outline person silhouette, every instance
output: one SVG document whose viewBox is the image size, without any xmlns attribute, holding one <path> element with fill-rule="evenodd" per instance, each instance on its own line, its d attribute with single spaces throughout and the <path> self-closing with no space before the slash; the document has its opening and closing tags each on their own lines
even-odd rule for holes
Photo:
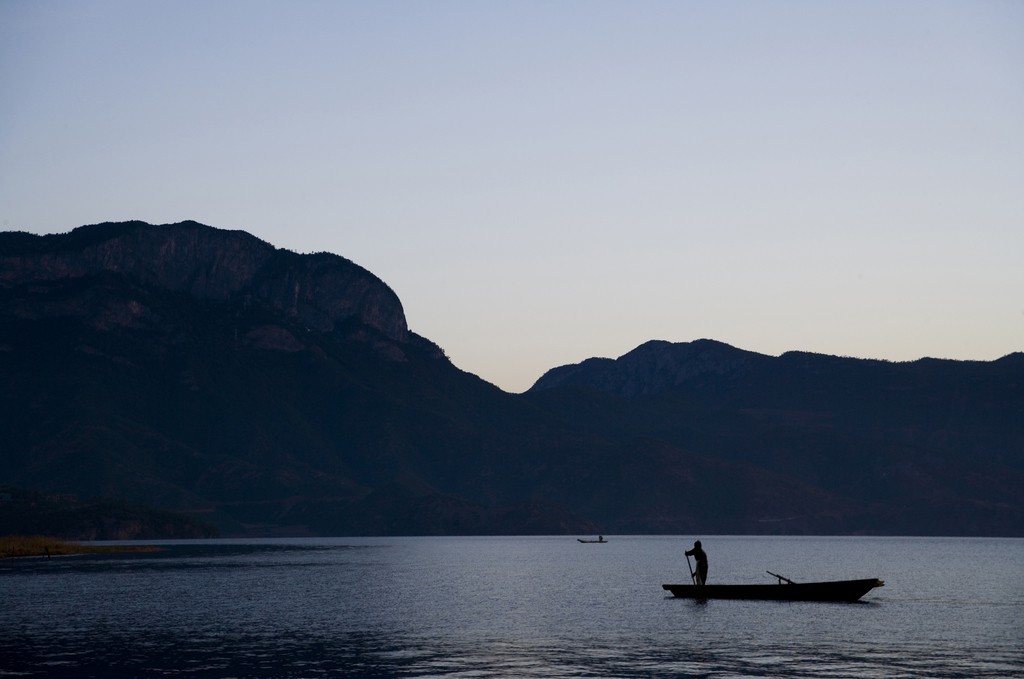
<svg viewBox="0 0 1024 679">
<path fill-rule="evenodd" d="M 697 571 L 695 575 L 696 584 L 701 585 L 706 584 L 707 579 L 708 565 L 707 556 L 701 546 L 701 541 L 695 541 L 693 549 L 685 552 L 687 556 L 694 556 L 697 564 Z"/>
</svg>

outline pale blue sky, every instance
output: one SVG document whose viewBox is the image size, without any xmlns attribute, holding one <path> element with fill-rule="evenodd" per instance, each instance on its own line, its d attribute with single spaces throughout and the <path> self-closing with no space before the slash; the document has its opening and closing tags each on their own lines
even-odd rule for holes
<svg viewBox="0 0 1024 679">
<path fill-rule="evenodd" d="M 383 278 L 401 297 L 412 329 L 442 345 L 456 364 L 510 391 L 524 391 L 548 368 L 594 356 L 616 357 L 650 339 L 677 341 L 711 338 L 770 355 L 793 349 L 901 361 L 927 356 L 989 360 L 1024 348 L 1024 3 L 1018 2 L 69 2 L 51 3 L 0 1 L 0 223 L 3 229 L 52 234 L 93 222 L 135 219 L 163 223 L 192 219 L 217 227 L 246 230 L 282 248 L 343 254 Z"/>
</svg>

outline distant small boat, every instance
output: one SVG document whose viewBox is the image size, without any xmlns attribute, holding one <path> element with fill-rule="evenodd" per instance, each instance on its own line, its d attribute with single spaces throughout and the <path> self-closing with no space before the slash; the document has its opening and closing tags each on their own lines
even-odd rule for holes
<svg viewBox="0 0 1024 679">
<path fill-rule="evenodd" d="M 602 536 L 598 538 L 600 539 L 594 540 L 590 540 L 579 539 L 577 540 L 581 543 L 605 543 L 609 542 L 602 537 L 604 536 Z"/>
<path fill-rule="evenodd" d="M 807 583 L 796 583 L 778 575 L 779 584 L 724 585 L 680 585 L 664 584 L 663 589 L 669 591 L 677 598 L 710 599 L 783 600 L 790 601 L 839 602 L 855 602 L 873 588 L 884 586 L 884 582 L 874 578 L 854 580 Z"/>
</svg>

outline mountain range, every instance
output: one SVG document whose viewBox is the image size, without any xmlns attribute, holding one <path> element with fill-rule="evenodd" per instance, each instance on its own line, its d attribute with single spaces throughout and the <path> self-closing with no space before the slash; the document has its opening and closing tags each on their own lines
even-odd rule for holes
<svg viewBox="0 0 1024 679">
<path fill-rule="evenodd" d="M 648 342 L 618 359 L 596 358 L 547 371 L 525 394 L 509 394 L 452 364 L 438 345 L 409 330 L 400 299 L 381 279 L 343 257 L 327 253 L 300 255 L 270 245 L 244 232 L 219 230 L 193 222 L 165 225 L 130 222 L 84 226 L 62 235 L 0 234 L 0 483 L 52 493 L 113 497 L 191 513 L 232 535 L 562 534 L 618 533 L 1024 535 L 1024 353 L 989 362 L 928 360 L 900 363 L 792 352 L 774 358 L 706 339 L 686 343 Z"/>
</svg>

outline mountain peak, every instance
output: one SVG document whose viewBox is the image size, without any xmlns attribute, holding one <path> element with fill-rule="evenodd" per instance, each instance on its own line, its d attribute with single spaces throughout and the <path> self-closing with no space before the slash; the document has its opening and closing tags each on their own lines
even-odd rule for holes
<svg viewBox="0 0 1024 679">
<path fill-rule="evenodd" d="M 689 342 L 675 343 L 659 340 L 648 341 L 617 359 L 592 358 L 576 364 L 557 367 L 544 374 L 528 391 L 538 391 L 566 385 L 589 386 L 630 398 L 677 388 L 684 382 L 703 377 L 729 377 L 741 374 L 770 357 L 736 348 L 724 343 L 708 339 L 699 339 Z"/>
<path fill-rule="evenodd" d="M 352 319 L 375 329 L 393 341 L 408 342 L 408 329 L 402 306 L 396 294 L 378 277 L 347 259 L 328 253 L 301 255 L 272 246 L 246 232 L 217 229 L 192 221 L 163 225 L 135 221 L 84 226 L 65 234 L 38 236 L 18 232 L 0 233 L 0 285 L 8 286 L 82 278 L 111 272 L 172 292 L 187 294 L 200 299 L 227 300 L 236 296 L 250 296 L 270 305 L 311 329 L 326 331 Z"/>
</svg>

